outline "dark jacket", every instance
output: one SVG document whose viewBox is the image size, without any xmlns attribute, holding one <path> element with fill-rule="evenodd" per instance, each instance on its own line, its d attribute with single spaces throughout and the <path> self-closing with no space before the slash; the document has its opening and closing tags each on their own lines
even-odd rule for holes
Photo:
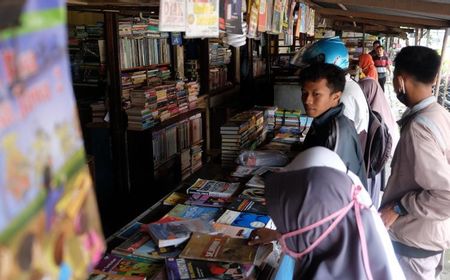
<svg viewBox="0 0 450 280">
<path fill-rule="evenodd" d="M 325 147 L 336 152 L 350 170 L 358 176 L 367 189 L 367 180 L 363 154 L 361 150 L 359 139 L 353 123 L 350 119 L 343 115 L 344 108 L 344 104 L 342 103 L 335 107 L 330 109 L 318 117 L 314 119 L 302 147 L 302 150 L 317 146 Z"/>
</svg>

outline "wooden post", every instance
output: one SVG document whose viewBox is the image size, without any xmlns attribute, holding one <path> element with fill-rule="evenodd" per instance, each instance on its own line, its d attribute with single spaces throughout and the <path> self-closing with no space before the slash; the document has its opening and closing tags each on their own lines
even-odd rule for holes
<svg viewBox="0 0 450 280">
<path fill-rule="evenodd" d="M 439 93 L 439 89 L 441 81 L 441 69 L 444 61 L 446 46 L 447 48 L 447 43 L 448 35 L 450 28 L 446 28 L 445 32 L 444 37 L 441 54 L 441 63 L 439 69 L 438 75 L 436 80 L 435 91 L 435 96 L 438 97 Z M 445 93 L 446 89 L 444 89 L 444 96 L 442 97 L 441 104 L 444 104 L 445 97 Z"/>
</svg>

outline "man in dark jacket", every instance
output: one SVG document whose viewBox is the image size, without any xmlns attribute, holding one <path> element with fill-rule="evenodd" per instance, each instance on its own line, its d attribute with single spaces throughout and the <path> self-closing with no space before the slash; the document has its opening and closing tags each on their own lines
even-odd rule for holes
<svg viewBox="0 0 450 280">
<path fill-rule="evenodd" d="M 308 67 L 303 70 L 300 76 L 300 84 L 302 88 L 302 99 L 307 115 L 314 118 L 314 120 L 304 142 L 302 149 L 304 150 L 316 146 L 322 146 L 334 151 L 339 155 L 348 168 L 359 177 L 364 186 L 367 186 L 367 181 L 363 155 L 358 136 L 352 121 L 343 115 L 344 104 L 340 103 L 340 98 L 345 85 L 345 72 L 341 69 L 333 64 L 319 63 Z M 372 197 L 372 190 L 368 190 Z"/>
</svg>

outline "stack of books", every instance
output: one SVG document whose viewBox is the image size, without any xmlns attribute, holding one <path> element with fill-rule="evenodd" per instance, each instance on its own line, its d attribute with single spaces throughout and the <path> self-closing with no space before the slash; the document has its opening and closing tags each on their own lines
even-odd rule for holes
<svg viewBox="0 0 450 280">
<path fill-rule="evenodd" d="M 263 111 L 257 110 L 249 110 L 238 114 L 232 117 L 226 124 L 221 127 L 222 147 L 222 165 L 228 166 L 233 165 L 233 163 L 242 150 L 254 145 L 259 145 L 265 140 L 266 131 L 264 128 L 264 116 Z"/>
<path fill-rule="evenodd" d="M 209 61 L 210 65 L 214 66 L 218 66 L 228 64 L 230 63 L 231 54 L 231 50 L 228 48 L 223 46 L 218 43 L 210 43 L 209 46 Z"/>
<path fill-rule="evenodd" d="M 103 100 L 102 100 L 90 104 L 91 111 L 92 115 L 92 122 L 96 123 L 100 122 L 104 122 L 104 118 L 106 114 L 106 110 L 105 105 Z"/>
<path fill-rule="evenodd" d="M 215 90 L 220 89 L 229 85 L 228 78 L 227 74 L 228 70 L 226 66 L 217 66 L 219 67 L 214 67 L 209 69 L 209 86 L 210 90 Z"/>
<path fill-rule="evenodd" d="M 126 111 L 128 118 L 128 128 L 135 130 L 143 130 L 152 127 L 157 123 L 154 117 L 157 113 L 155 102 L 156 98 L 156 93 L 153 89 L 149 88 L 144 88 L 142 89 L 138 89 L 132 90 L 130 94 L 130 98 L 131 106 Z"/>
<path fill-rule="evenodd" d="M 197 103 L 198 97 L 200 90 L 200 86 L 199 82 L 195 81 L 191 81 L 191 82 L 186 83 L 186 88 L 188 96 L 189 108 L 189 109 L 193 109 L 197 107 Z"/>
<path fill-rule="evenodd" d="M 178 81 L 176 84 L 176 90 L 177 90 L 176 94 L 178 107 L 179 113 L 181 113 L 185 112 L 189 110 L 189 105 L 188 98 L 187 87 L 183 81 Z"/>
<path fill-rule="evenodd" d="M 191 152 L 191 172 L 194 173 L 202 167 L 202 146 L 203 142 L 202 125 L 202 119 L 200 113 L 189 118 L 190 124 L 190 130 Z"/>
<path fill-rule="evenodd" d="M 275 113 L 275 127 L 278 128 L 282 126 L 298 127 L 301 125 L 300 121 L 301 111 L 297 110 L 288 110 L 280 109 L 279 107 Z"/>
<path fill-rule="evenodd" d="M 200 79 L 199 73 L 200 65 L 198 60 L 186 60 L 184 63 L 185 76 L 188 81 L 197 81 L 197 83 Z"/>
</svg>

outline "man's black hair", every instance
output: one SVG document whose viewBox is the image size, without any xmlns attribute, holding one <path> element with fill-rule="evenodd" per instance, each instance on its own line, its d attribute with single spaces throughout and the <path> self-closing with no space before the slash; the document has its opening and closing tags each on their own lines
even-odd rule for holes
<svg viewBox="0 0 450 280">
<path fill-rule="evenodd" d="M 376 44 L 381 45 L 381 42 L 378 40 L 377 40 L 373 42 L 373 46 L 374 45 Z"/>
<path fill-rule="evenodd" d="M 420 46 L 410 46 L 408 47 L 404 47 L 397 55 L 395 59 L 395 74 L 405 74 L 410 75 L 416 80 L 423 83 L 428 84 L 433 83 L 438 73 L 440 65 L 441 58 L 436 51 L 426 47 Z"/>
<path fill-rule="evenodd" d="M 343 91 L 345 86 L 345 71 L 339 67 L 333 64 L 321 63 L 318 63 L 311 65 L 301 71 L 299 78 L 300 85 L 303 87 L 306 82 L 315 82 L 324 79 L 327 81 L 327 87 L 333 92 Z"/>
</svg>

